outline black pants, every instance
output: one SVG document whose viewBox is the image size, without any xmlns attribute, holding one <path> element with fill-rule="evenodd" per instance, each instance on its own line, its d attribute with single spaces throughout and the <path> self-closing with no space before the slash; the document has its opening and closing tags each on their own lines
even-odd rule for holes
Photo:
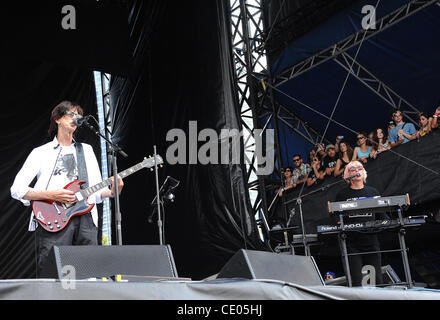
<svg viewBox="0 0 440 320">
<path fill-rule="evenodd" d="M 364 276 L 362 273 L 362 269 L 366 266 L 370 266 L 374 267 L 375 273 L 375 284 L 378 285 L 383 284 L 383 278 L 381 270 L 382 259 L 380 253 L 364 254 L 360 254 L 358 253 L 375 252 L 380 251 L 380 245 L 376 235 L 369 235 L 368 241 L 362 237 L 351 238 L 347 239 L 347 250 L 349 254 L 356 254 L 354 255 L 349 255 L 349 264 L 351 277 L 353 286 L 362 286 L 362 281 Z M 347 275 L 347 270 L 344 271 Z M 345 270 L 345 263 L 344 268 Z"/>
<path fill-rule="evenodd" d="M 90 213 L 87 214 L 73 217 L 65 228 L 61 231 L 53 233 L 47 231 L 40 227 L 37 228 L 36 233 L 38 247 L 37 248 L 37 278 L 41 273 L 42 264 L 48 255 L 53 246 L 87 245 L 98 245 L 97 236 L 98 236 L 97 228 L 94 224 Z"/>
</svg>

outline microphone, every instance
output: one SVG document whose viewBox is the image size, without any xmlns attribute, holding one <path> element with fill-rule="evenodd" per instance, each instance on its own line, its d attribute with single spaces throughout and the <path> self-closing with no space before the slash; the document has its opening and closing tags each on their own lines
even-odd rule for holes
<svg viewBox="0 0 440 320">
<path fill-rule="evenodd" d="M 354 178 L 356 177 L 360 177 L 361 176 L 361 172 L 360 174 L 359 172 L 355 174 L 344 179 L 344 180 L 348 182 Z"/>
<path fill-rule="evenodd" d="M 84 116 L 84 117 L 78 114 L 77 116 L 76 114 L 73 120 L 73 123 L 78 127 L 79 127 L 84 124 L 85 121 L 86 123 L 91 116 L 90 115 L 86 116 Z"/>
</svg>

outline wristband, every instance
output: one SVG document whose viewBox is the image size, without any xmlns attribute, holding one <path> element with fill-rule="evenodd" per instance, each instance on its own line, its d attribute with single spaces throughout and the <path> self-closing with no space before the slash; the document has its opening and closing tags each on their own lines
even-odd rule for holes
<svg viewBox="0 0 440 320">
<path fill-rule="evenodd" d="M 438 118 L 438 114 L 434 114 L 433 116 L 434 118 Z"/>
</svg>

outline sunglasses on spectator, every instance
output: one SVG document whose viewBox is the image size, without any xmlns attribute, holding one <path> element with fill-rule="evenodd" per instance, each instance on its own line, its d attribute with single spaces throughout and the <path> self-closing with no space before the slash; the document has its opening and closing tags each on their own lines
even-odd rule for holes
<svg viewBox="0 0 440 320">
<path fill-rule="evenodd" d="M 294 162 L 298 162 L 302 159 L 298 158 L 297 159 L 293 159 Z"/>
<path fill-rule="evenodd" d="M 286 169 L 285 172 L 293 172 L 289 169 Z"/>
<path fill-rule="evenodd" d="M 361 140 L 367 138 L 363 136 L 360 137 L 357 137 L 357 140 Z"/>
<path fill-rule="evenodd" d="M 354 172 L 363 170 L 363 167 L 361 166 L 355 166 L 351 167 L 347 170 L 350 172 Z"/>
</svg>

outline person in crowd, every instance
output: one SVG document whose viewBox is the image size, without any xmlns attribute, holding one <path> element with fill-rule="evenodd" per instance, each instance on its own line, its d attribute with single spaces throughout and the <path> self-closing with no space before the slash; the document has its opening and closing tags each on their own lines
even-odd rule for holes
<svg viewBox="0 0 440 320">
<path fill-rule="evenodd" d="M 387 129 L 387 139 L 389 142 L 389 136 L 392 129 L 395 128 L 395 123 L 392 119 L 388 124 Z M 391 144 L 389 144 L 389 145 L 391 149 Z"/>
<path fill-rule="evenodd" d="M 379 285 L 383 283 L 381 268 L 380 242 L 377 233 L 371 232 L 352 232 L 347 235 L 347 250 L 349 255 L 349 264 L 352 281 L 353 286 L 362 286 L 363 275 L 362 270 L 365 265 L 373 266 L 375 270 L 375 284 Z M 357 161 L 353 161 L 346 165 L 344 172 L 344 177 L 348 182 L 348 186 L 340 190 L 335 197 L 335 201 L 345 201 L 356 200 L 369 197 L 380 196 L 378 190 L 370 186 L 366 185 L 367 173 L 361 162 Z M 387 213 L 355 213 L 343 217 L 344 223 L 347 224 L 367 222 L 370 221 L 388 219 Z M 359 176 L 355 175 L 360 172 Z"/>
<path fill-rule="evenodd" d="M 312 170 L 310 165 L 309 164 L 303 163 L 302 157 L 297 154 L 293 156 L 293 160 L 296 167 L 293 172 L 293 176 L 294 182 L 297 186 L 306 182 L 307 180 L 308 175 L 311 171 Z"/>
<path fill-rule="evenodd" d="M 308 164 L 311 166 L 313 163 L 313 159 L 316 157 L 318 157 L 317 153 L 315 149 L 311 149 L 313 150 L 310 150 L 308 160 Z"/>
<path fill-rule="evenodd" d="M 294 183 L 293 172 L 293 168 L 289 166 L 284 169 L 284 174 L 283 185 L 279 190 L 279 196 L 282 196 L 285 191 L 292 189 L 296 187 L 296 184 Z"/>
<path fill-rule="evenodd" d="M 401 144 L 403 144 L 415 139 L 416 139 L 416 135 L 417 131 L 412 123 L 405 123 L 403 120 L 403 115 L 401 111 L 397 109 L 393 109 L 392 116 L 394 121 L 396 125 L 391 131 L 390 129 L 389 139 L 391 147 L 393 148 Z"/>
<path fill-rule="evenodd" d="M 335 277 L 335 273 L 329 271 L 325 273 L 324 277 L 324 281 L 332 280 L 335 279 L 336 275 Z"/>
<path fill-rule="evenodd" d="M 438 118 L 440 114 L 440 106 L 438 107 L 437 107 L 434 114 L 432 118 L 433 119 L 431 124 L 431 128 L 434 129 L 436 129 L 438 126 Z"/>
<path fill-rule="evenodd" d="M 367 145 L 367 136 L 365 132 L 360 132 L 357 136 L 357 147 L 355 147 L 353 154 L 352 160 L 358 160 L 363 163 L 367 163 L 372 151 L 372 147 Z"/>
<path fill-rule="evenodd" d="M 334 175 L 335 177 L 340 175 L 344 172 L 346 164 L 347 165 L 352 160 L 353 154 L 353 150 L 351 146 L 345 141 L 341 141 L 339 144 L 339 156 L 335 166 Z"/>
<path fill-rule="evenodd" d="M 373 149 L 371 156 L 374 159 L 376 159 L 377 155 L 384 151 L 389 150 L 390 148 L 390 144 L 387 137 L 386 137 L 383 129 L 381 128 L 377 128 L 374 132 L 372 145 Z"/>
<path fill-rule="evenodd" d="M 341 135 L 336 137 L 335 146 L 336 153 L 339 153 L 339 144 L 342 140 L 343 142 L 344 136 Z"/>
<path fill-rule="evenodd" d="M 311 186 L 315 184 L 318 184 L 323 181 L 326 175 L 326 171 L 325 167 L 323 167 L 320 160 L 316 157 L 313 159 L 312 170 L 307 179 L 307 186 Z"/>
<path fill-rule="evenodd" d="M 325 168 L 326 175 L 330 176 L 333 175 L 336 165 L 338 158 L 337 154 L 336 153 L 335 146 L 331 144 L 329 144 L 328 146 L 327 144 L 325 151 L 327 155 L 326 156 L 323 160 L 322 159 L 324 170 Z"/>
<path fill-rule="evenodd" d="M 319 159 L 322 161 L 322 160 L 326 155 L 325 149 L 325 145 L 322 143 L 318 143 L 316 146 L 317 154 Z"/>
<path fill-rule="evenodd" d="M 422 137 L 431 132 L 432 128 L 432 124 L 433 118 L 429 117 L 426 113 L 422 112 L 418 114 L 418 118 L 419 122 L 421 128 L 417 131 L 416 135 L 418 139 L 421 137 Z"/>
</svg>

